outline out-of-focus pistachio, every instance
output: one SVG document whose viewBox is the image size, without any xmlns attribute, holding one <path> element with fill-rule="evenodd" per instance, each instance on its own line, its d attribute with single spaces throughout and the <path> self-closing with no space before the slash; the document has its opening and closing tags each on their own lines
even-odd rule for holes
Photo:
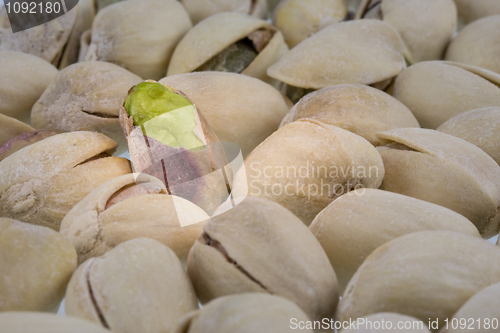
<svg viewBox="0 0 500 333">
<path fill-rule="evenodd" d="M 373 189 L 360 189 L 342 196 L 334 201 L 330 205 L 317 215 L 309 228 L 319 241 L 326 253 L 337 275 L 342 292 L 349 281 L 368 255 L 379 246 L 397 237 L 414 232 L 429 230 L 440 230 L 461 232 L 479 237 L 477 229 L 471 222 L 461 215 L 443 207 L 399 194 Z"/>
<path fill-rule="evenodd" d="M 429 324 L 410 316 L 403 315 L 396 313 L 384 312 L 386 313 L 379 313 L 373 314 L 360 318 L 355 327 L 357 328 L 347 328 L 340 331 L 340 333 L 389 333 L 393 332 L 397 329 L 400 331 L 407 333 L 430 333 L 429 329 L 427 328 Z"/>
<path fill-rule="evenodd" d="M 376 136 L 377 132 L 398 128 L 411 127 L 419 127 L 419 124 L 409 109 L 393 97 L 377 89 L 365 85 L 349 84 L 344 84 L 327 87 L 311 93 L 303 97 L 290 111 L 283 120 L 281 127 L 299 119 L 308 118 L 339 127 L 361 136 L 377 147 L 380 143 Z"/>
<path fill-rule="evenodd" d="M 411 110 L 422 127 L 435 129 L 449 119 L 461 113 L 475 109 L 500 105 L 500 74 L 479 68 L 457 63 L 432 61 L 415 64 L 400 73 L 395 81 L 393 96 L 403 103 Z"/>
<path fill-rule="evenodd" d="M 49 227 L 57 231 L 63 218 L 70 209 L 94 189 L 108 180 L 120 175 L 132 172 L 128 160 L 111 156 L 106 152 L 116 148 L 116 142 L 101 134 L 90 132 L 73 132 L 55 135 L 28 146 L 9 156 L 0 162 L 0 216 L 13 218 L 25 222 Z"/>
<path fill-rule="evenodd" d="M 274 16 L 274 25 L 282 32 L 286 42 L 290 48 L 294 47 L 305 39 L 322 29 L 328 26 L 339 22 L 343 20 L 347 13 L 347 8 L 344 0 L 282 0 L 276 10 Z"/>
<path fill-rule="evenodd" d="M 466 26 L 457 36 L 448 47 L 446 54 L 446 60 L 462 63 L 483 68 L 500 74 L 500 62 L 499 58 L 500 50 L 500 43 L 497 42 L 500 40 L 500 15 L 486 17 L 476 21 Z"/>
<path fill-rule="evenodd" d="M 379 140 L 388 145 L 378 148 L 384 162 L 385 174 L 381 189 L 406 195 L 443 206 L 463 215 L 474 223 L 483 237 L 492 237 L 498 234 L 500 219 L 499 209 L 500 203 L 500 167 L 493 159 L 476 146 L 466 141 L 444 133 L 427 129 L 407 128 L 378 133 Z"/>
<path fill-rule="evenodd" d="M 458 11 L 459 18 L 466 24 L 481 18 L 492 15 L 500 15 L 500 2 L 496 0 L 454 0 L 456 4 Z"/>
<path fill-rule="evenodd" d="M 269 83 L 274 83 L 266 74 L 267 68 L 279 60 L 288 49 L 284 41 L 282 34 L 266 21 L 240 13 L 231 12 L 216 14 L 202 21 L 189 31 L 176 47 L 167 72 L 167 76 L 195 71 L 223 71 L 240 73 L 260 79 Z"/>
<path fill-rule="evenodd" d="M 292 332 L 293 318 L 297 323 L 310 321 L 307 315 L 294 303 L 281 297 L 271 295 L 262 293 L 247 293 L 220 297 L 205 305 L 202 309 L 187 315 L 178 322 L 177 326 L 173 329 L 172 333 L 234 333 L 236 328 L 242 329 L 246 333 L 260 333 L 264 332 L 283 333 L 287 333 Z M 313 333 L 313 329 L 298 328 L 293 331 Z"/>
<path fill-rule="evenodd" d="M 311 318 L 319 319 L 332 317 L 338 302 L 338 286 L 335 274 L 321 246 L 304 224 L 290 212 L 278 204 L 264 199 L 248 197 L 233 209 L 210 219 L 206 224 L 202 233 L 189 253 L 187 270 L 200 301 L 204 303 L 221 296 L 249 292 L 265 292 L 286 298 L 294 302 Z"/>
<path fill-rule="evenodd" d="M 34 130 L 32 127 L 18 120 L 2 114 L 0 114 L 0 128 L 3 130 L 0 133 L 0 148 L 9 141 L 17 136 Z"/>
<path fill-rule="evenodd" d="M 494 283 L 500 282 L 500 249 L 494 245 L 485 240 L 460 233 L 445 231 L 424 231 L 399 237 L 377 248 L 363 263 L 349 283 L 338 308 L 337 319 L 341 321 L 352 320 L 377 312 L 394 312 L 415 317 L 427 323 L 437 320 L 440 329 L 445 323 L 445 319 L 450 317 L 477 292 Z"/>
<path fill-rule="evenodd" d="M 89 259 L 79 267 L 71 279 L 67 289 L 65 301 L 65 310 L 68 315 L 79 317 L 100 324 L 116 333 L 129 332 L 149 332 L 154 333 L 169 332 L 179 318 L 191 311 L 198 309 L 197 299 L 190 281 L 179 260 L 172 250 L 166 246 L 152 239 L 138 238 L 121 244 L 101 257 Z"/>
<path fill-rule="evenodd" d="M 58 71 L 54 66 L 39 57 L 21 52 L 5 51 L 0 51 L 0 113 L 23 121 L 29 120 L 30 111 L 35 103 L 47 87 L 57 75 Z M 2 136 L 8 133 L 2 131 Z"/>
<path fill-rule="evenodd" d="M 267 0 L 190 0 L 181 0 L 181 2 L 189 14 L 193 24 L 195 24 L 209 17 L 222 12 L 238 12 L 255 17 L 265 19 L 267 12 Z"/>
<path fill-rule="evenodd" d="M 0 146 L 0 161 L 11 155 L 21 149 L 27 146 L 47 138 L 54 135 L 58 134 L 58 133 L 46 130 L 33 130 L 28 132 L 27 132 L 15 137 L 4 144 L 4 145 Z"/>
<path fill-rule="evenodd" d="M 33 225 L 6 218 L 0 218 L 0 251 L 2 255 L 0 262 L 0 271 L 2 271 L 2 279 L 0 279 L 0 311 L 49 311 L 56 312 L 64 296 L 65 290 L 72 274 L 76 267 L 76 254 L 73 245 L 58 233 L 48 228 Z M 0 324 L 4 333 L 5 327 Z"/>
<path fill-rule="evenodd" d="M 130 0 L 119 2 L 105 8 L 97 14 L 93 24 L 91 42 L 84 60 L 97 60 L 111 62 L 123 67 L 145 79 L 159 79 L 164 77 L 171 56 L 177 43 L 192 26 L 188 14 L 178 1 L 170 0 Z"/>
</svg>

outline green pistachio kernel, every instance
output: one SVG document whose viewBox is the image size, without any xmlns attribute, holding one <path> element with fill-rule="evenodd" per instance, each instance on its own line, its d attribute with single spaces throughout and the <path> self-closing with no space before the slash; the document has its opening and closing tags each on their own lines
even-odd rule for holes
<svg viewBox="0 0 500 333">
<path fill-rule="evenodd" d="M 254 60 L 259 53 L 252 47 L 250 42 L 240 41 L 232 44 L 194 71 L 218 71 L 238 73 L 242 73 Z"/>
</svg>

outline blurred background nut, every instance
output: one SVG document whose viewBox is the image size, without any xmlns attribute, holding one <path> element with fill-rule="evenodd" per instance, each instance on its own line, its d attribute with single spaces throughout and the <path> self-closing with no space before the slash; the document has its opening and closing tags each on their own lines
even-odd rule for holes
<svg viewBox="0 0 500 333">
<path fill-rule="evenodd" d="M 0 270 L 2 274 L 0 281 L 0 311 L 38 311 L 42 312 L 49 311 L 56 312 L 64 296 L 65 290 L 72 274 L 76 267 L 76 253 L 72 244 L 58 233 L 48 228 L 33 225 L 6 218 L 0 218 Z M 5 332 L 5 326 L 1 324 L 2 332 Z"/>
<path fill-rule="evenodd" d="M 326 255 L 318 242 L 300 220 L 282 206 L 264 199 L 248 197 L 233 209 L 228 211 L 209 220 L 189 253 L 187 270 L 200 301 L 204 303 L 221 296 L 249 292 L 263 292 L 283 297 L 295 303 L 312 319 L 332 318 L 338 302 L 338 286 L 336 277 Z"/>
<path fill-rule="evenodd" d="M 264 332 L 283 333 L 288 333 L 292 331 L 291 326 L 291 320 L 295 319 L 297 323 L 309 321 L 307 315 L 295 304 L 281 297 L 271 295 L 262 293 L 246 293 L 221 297 L 214 300 L 205 305 L 202 309 L 187 315 L 179 321 L 172 333 L 232 333 L 236 331 L 243 333 L 260 333 Z M 312 329 L 299 329 L 293 329 L 293 331 L 313 333 Z"/>
<path fill-rule="evenodd" d="M 193 24 L 195 24 L 213 15 L 223 12 L 237 12 L 264 19 L 267 13 L 267 0 L 181 0 L 181 2 L 189 14 Z"/>
<path fill-rule="evenodd" d="M 478 291 L 494 283 L 500 282 L 500 249 L 494 245 L 485 240 L 460 233 L 445 231 L 424 231 L 399 237 L 377 248 L 363 263 L 349 283 L 339 305 L 337 319 L 341 321 L 358 318 L 378 312 L 393 312 L 415 317 L 427 323 L 439 319 L 439 329 L 445 324 L 445 319 L 449 318 Z"/>
<path fill-rule="evenodd" d="M 46 61 L 36 56 L 20 52 L 6 51 L 0 51 L 0 113 L 23 121 L 29 121 L 30 113 L 32 107 L 47 87 L 57 75 L 58 71 L 55 67 Z"/>
<path fill-rule="evenodd" d="M 177 43 L 192 26 L 191 22 L 187 13 L 178 1 L 170 0 L 129 0 L 116 3 L 105 8 L 97 14 L 92 27 L 91 43 L 83 60 L 87 61 L 92 60 L 111 62 L 123 67 L 144 79 L 153 79 L 157 80 L 164 77 L 171 56 Z"/>
<path fill-rule="evenodd" d="M 91 258 L 79 267 L 71 279 L 67 289 L 65 301 L 65 309 L 67 314 L 98 323 L 116 333 L 127 332 L 133 332 L 156 333 L 169 332 L 179 318 L 191 311 L 198 309 L 197 299 L 190 281 L 179 260 L 173 251 L 166 246 L 152 239 L 140 238 L 123 243 L 99 258 Z"/>
<path fill-rule="evenodd" d="M 286 42 L 291 49 L 302 41 L 325 27 L 339 22 L 343 20 L 347 14 L 347 8 L 344 0 L 283 0 L 276 9 L 273 20 L 275 25 L 283 34 Z"/>
<path fill-rule="evenodd" d="M 500 15 L 500 3 L 496 0 L 454 0 L 457 6 L 459 18 L 466 24 L 467 24 L 478 19 L 492 15 Z"/>
<path fill-rule="evenodd" d="M 379 147 L 379 152 L 383 159 L 385 170 L 385 176 L 381 185 L 381 189 L 406 195 L 446 207 L 464 216 L 474 223 L 483 237 L 488 238 L 498 235 L 500 219 L 499 209 L 500 203 L 500 167 L 493 159 L 476 146 L 464 140 L 434 130 L 406 128 L 378 133 L 378 137 L 385 142 L 387 146 Z"/>
<path fill-rule="evenodd" d="M 129 161 L 123 158 L 111 157 L 108 152 L 116 148 L 116 143 L 104 135 L 91 132 L 73 132 L 55 135 L 28 146 L 9 156 L 0 162 L 0 216 L 13 218 L 21 221 L 48 227 L 58 231 L 62 220 L 68 211 L 95 188 L 110 179 L 131 172 Z"/>
<path fill-rule="evenodd" d="M 90 258 L 102 255 L 116 246 L 124 242 L 135 238 L 146 237 L 155 239 L 169 246 L 185 263 L 190 248 L 202 230 L 204 223 L 209 217 L 202 209 L 188 201 L 178 197 L 167 195 L 167 190 L 161 181 L 151 176 L 144 174 L 127 174 L 110 180 L 100 186 L 73 207 L 63 219 L 60 232 L 71 241 L 77 250 L 79 264 Z"/>
<path fill-rule="evenodd" d="M 14 138 L 21 134 L 33 131 L 34 129 L 30 126 L 14 118 L 1 114 L 0 115 L 0 128 L 2 128 L 2 132 L 0 132 L 0 148 L 9 141 Z"/>
<path fill-rule="evenodd" d="M 419 124 L 409 109 L 393 97 L 377 89 L 368 86 L 355 84 L 344 84 L 340 85 L 329 86 L 304 96 L 290 111 L 283 120 L 281 127 L 299 119 L 308 118 L 339 127 L 363 137 L 375 146 L 381 144 L 376 136 L 377 132 L 396 128 L 419 127 Z"/>
<path fill-rule="evenodd" d="M 371 314 L 360 319 L 359 324 L 357 329 L 353 328 L 349 328 L 338 331 L 341 333 L 387 333 L 396 331 L 410 333 L 429 333 L 431 332 L 427 329 L 428 323 L 409 316 L 393 313 L 385 312 L 387 313 L 381 313 Z"/>
</svg>

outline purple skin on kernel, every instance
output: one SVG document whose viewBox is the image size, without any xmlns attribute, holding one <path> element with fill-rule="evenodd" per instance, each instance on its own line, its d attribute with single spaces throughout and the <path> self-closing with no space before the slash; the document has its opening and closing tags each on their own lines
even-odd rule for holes
<svg viewBox="0 0 500 333">
<path fill-rule="evenodd" d="M 3 145 L 0 149 L 0 161 L 4 159 L 12 154 L 25 147 L 35 143 L 51 136 L 58 134 L 58 133 L 52 131 L 46 130 L 35 130 L 30 132 L 24 133 L 12 139 Z"/>
</svg>

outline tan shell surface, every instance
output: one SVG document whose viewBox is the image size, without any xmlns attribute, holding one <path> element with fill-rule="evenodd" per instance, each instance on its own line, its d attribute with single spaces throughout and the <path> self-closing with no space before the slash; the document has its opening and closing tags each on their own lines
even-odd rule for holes
<svg viewBox="0 0 500 333">
<path fill-rule="evenodd" d="M 422 231 L 397 238 L 377 248 L 365 261 L 351 280 L 339 305 L 337 319 L 342 321 L 361 317 L 378 312 L 394 312 L 415 317 L 425 322 L 438 319 L 440 327 L 444 325 L 444 319 L 449 318 L 475 294 L 487 286 L 500 281 L 500 249 L 486 240 L 459 233 L 442 231 Z"/>
<path fill-rule="evenodd" d="M 0 114 L 15 118 L 24 121 L 29 119 L 31 108 L 56 76 L 58 71 L 55 67 L 46 61 L 36 56 L 20 52 L 8 51 L 0 51 L 0 82 Z"/>
<path fill-rule="evenodd" d="M 434 129 L 449 119 L 461 113 L 475 109 L 480 108 L 500 105 L 500 88 L 490 81 L 465 69 L 446 63 L 434 61 L 419 63 L 414 65 L 401 72 L 396 79 L 393 96 L 407 106 L 413 113 L 422 127 Z"/>
<path fill-rule="evenodd" d="M 412 333 L 431 333 L 428 329 L 428 323 L 417 319 L 413 317 L 394 313 L 387 312 L 383 313 L 377 313 L 366 316 L 359 322 L 358 328 L 349 328 L 338 331 L 341 333 L 389 333 L 397 330 L 401 332 Z M 402 327 L 398 329 L 398 325 L 411 325 L 411 328 L 406 327 L 403 331 Z"/>
<path fill-rule="evenodd" d="M 145 79 L 152 79 L 157 80 L 163 77 L 167 69 L 171 57 L 177 44 L 192 26 L 190 19 L 186 11 L 178 1 L 170 0 L 132 0 L 123 1 L 107 7 L 100 11 L 95 18 L 92 29 L 91 43 L 84 60 L 96 60 L 114 63 Z"/>
<path fill-rule="evenodd" d="M 342 128 L 361 136 L 377 147 L 381 143 L 376 136 L 377 132 L 398 128 L 411 127 L 419 127 L 419 124 L 409 109 L 393 97 L 377 89 L 368 86 L 355 84 L 341 84 L 343 85 L 330 86 L 311 93 L 303 97 L 290 111 L 281 125 L 285 125 L 293 121 L 304 118 L 309 118 Z"/>
<path fill-rule="evenodd" d="M 12 139 L 24 133 L 32 131 L 33 129 L 32 127 L 14 118 L 5 115 L 0 113 L 0 128 L 3 130 L 0 134 L 0 148 L 6 143 Z"/>
<path fill-rule="evenodd" d="M 286 114 L 289 109 L 282 95 L 270 85 L 249 76 L 222 72 L 197 72 L 165 77 L 159 82 L 184 92 L 194 102 L 209 124 L 221 142 L 228 142 L 237 144 L 242 150 L 243 156 L 247 156 L 253 149 L 270 135 L 277 130 L 281 120 Z"/>
<path fill-rule="evenodd" d="M 76 268 L 76 252 L 71 243 L 56 232 L 48 228 L 33 225 L 6 218 L 0 218 L 0 251 L 2 255 L 0 259 L 0 270 L 2 274 L 0 281 L 0 311 L 24 311 L 57 312 L 64 295 L 66 287 L 73 272 Z M 0 324 L 4 333 L 5 327 Z"/>
<path fill-rule="evenodd" d="M 180 317 L 191 311 L 198 309 L 198 305 L 194 291 L 188 277 L 175 253 L 168 247 L 154 240 L 143 238 L 139 238 L 123 243 L 99 258 L 93 258 L 80 267 L 71 280 L 66 293 L 65 308 L 67 314 L 100 323 L 107 326 L 114 332 L 168 332 Z M 99 315 L 99 318 L 89 317 L 89 311 Z M 81 284 L 82 280 L 87 281 L 87 285 Z"/>
<path fill-rule="evenodd" d="M 316 216 L 310 227 L 311 231 L 318 240 L 327 254 L 339 280 L 339 285 L 342 292 L 356 271 L 370 253 L 381 245 L 400 236 L 418 231 L 435 230 L 454 231 L 480 237 L 476 227 L 471 222 L 461 215 L 443 207 L 403 195 L 375 189 L 358 189 L 338 198 Z"/>
<path fill-rule="evenodd" d="M 267 12 L 267 0 L 190 0 L 180 0 L 181 3 L 189 14 L 192 21 L 195 25 L 199 22 L 209 17 L 222 12 L 237 12 L 264 19 Z"/>
<path fill-rule="evenodd" d="M 406 66 L 403 54 L 403 44 L 396 30 L 387 23 L 377 20 L 357 20 L 332 25 L 325 28 L 302 42 L 291 50 L 280 60 L 268 69 L 269 76 L 296 87 L 318 89 L 331 85 L 350 83 L 367 84 L 372 84 L 395 77 Z"/>
<path fill-rule="evenodd" d="M 500 74 L 500 58 L 498 55 L 500 52 L 500 12 L 499 15 L 491 16 L 477 20 L 465 27 L 457 36 L 448 47 L 446 54 L 446 60 L 467 64 L 483 68 Z"/>
<path fill-rule="evenodd" d="M 457 6 L 459 16 L 466 24 L 475 20 L 492 15 L 500 15 L 500 3 L 496 0 L 454 0 Z"/>
<path fill-rule="evenodd" d="M 248 197 L 234 208 L 209 220 L 204 228 L 203 233 L 192 248 L 188 258 L 188 273 L 200 300 L 206 302 L 221 296 L 250 292 L 265 292 L 283 297 L 295 303 L 311 318 L 319 319 L 333 317 L 338 301 L 338 286 L 335 274 L 320 244 L 302 222 L 289 211 L 275 203 L 264 199 Z"/>
</svg>

